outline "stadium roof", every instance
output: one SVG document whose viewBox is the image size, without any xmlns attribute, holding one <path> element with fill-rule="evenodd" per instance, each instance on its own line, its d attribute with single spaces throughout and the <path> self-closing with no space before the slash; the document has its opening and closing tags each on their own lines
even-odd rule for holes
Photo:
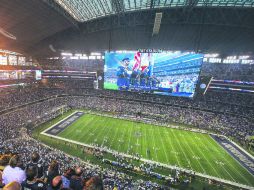
<svg viewBox="0 0 254 190">
<path fill-rule="evenodd" d="M 21 0 L 1 0 L 0 11 L 0 49 L 5 49 L 22 53 L 31 54 L 37 56 L 50 56 L 60 52 L 69 50 L 85 52 L 123 49 L 154 48 L 161 48 L 171 50 L 187 50 L 202 51 L 208 53 L 253 53 L 254 45 L 254 0 L 140 0 Z M 155 16 L 157 12 L 162 13 L 162 17 L 158 34 L 153 35 L 153 31 L 155 20 Z"/>
<path fill-rule="evenodd" d="M 198 7 L 254 7 L 254 0 L 55 0 L 58 4 L 64 8 L 69 14 L 73 16 L 77 21 L 82 22 L 101 17 L 125 12 L 142 10 L 153 9 L 169 8 L 176 7 L 183 7 L 187 6 Z"/>
</svg>

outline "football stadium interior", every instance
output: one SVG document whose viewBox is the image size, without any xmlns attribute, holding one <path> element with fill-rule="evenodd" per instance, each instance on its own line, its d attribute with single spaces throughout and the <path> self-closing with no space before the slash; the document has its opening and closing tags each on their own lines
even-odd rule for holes
<svg viewBox="0 0 254 190">
<path fill-rule="evenodd" d="M 254 0 L 0 0 L 0 189 L 7 190 L 216 190 L 254 190 Z"/>
</svg>

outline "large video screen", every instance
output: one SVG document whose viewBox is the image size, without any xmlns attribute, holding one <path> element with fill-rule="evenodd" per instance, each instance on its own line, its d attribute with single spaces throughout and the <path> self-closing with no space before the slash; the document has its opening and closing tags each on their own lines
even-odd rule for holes
<svg viewBox="0 0 254 190">
<path fill-rule="evenodd" d="M 185 53 L 171 53 L 167 52 L 157 53 L 146 53 L 134 52 L 132 53 L 105 53 L 104 78 L 104 89 L 127 91 L 131 91 L 156 94 L 187 97 L 193 97 L 194 95 L 200 72 L 203 60 L 203 54 Z"/>
</svg>

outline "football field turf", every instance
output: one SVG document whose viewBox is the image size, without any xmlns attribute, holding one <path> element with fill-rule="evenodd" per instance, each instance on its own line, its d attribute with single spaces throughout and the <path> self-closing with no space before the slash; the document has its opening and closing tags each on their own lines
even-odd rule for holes
<svg viewBox="0 0 254 190">
<path fill-rule="evenodd" d="M 61 132 L 58 136 L 76 141 L 87 144 L 97 144 L 102 145 L 117 151 L 129 154 L 133 154 L 138 153 L 143 158 L 167 164 L 174 165 L 184 168 L 191 169 L 197 172 L 244 184 L 251 186 L 254 186 L 254 177 L 233 158 L 215 141 L 207 134 L 198 133 L 177 129 L 163 127 L 142 123 L 91 114 L 85 114 Z M 148 149 L 151 153 L 146 153 Z"/>
<path fill-rule="evenodd" d="M 107 82 L 104 82 L 104 87 L 105 89 L 118 90 L 118 86 L 116 84 Z"/>
</svg>

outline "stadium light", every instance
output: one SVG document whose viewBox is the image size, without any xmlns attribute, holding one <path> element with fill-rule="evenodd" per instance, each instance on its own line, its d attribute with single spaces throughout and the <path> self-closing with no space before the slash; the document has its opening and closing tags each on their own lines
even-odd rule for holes
<svg viewBox="0 0 254 190">
<path fill-rule="evenodd" d="M 225 58 L 228 60 L 236 60 L 237 58 L 237 56 L 229 56 Z"/>
<path fill-rule="evenodd" d="M 15 36 L 12 34 L 8 32 L 2 28 L 0 28 L 0 34 L 1 34 L 6 37 L 10 39 L 15 40 L 17 39 L 16 36 Z"/>
<path fill-rule="evenodd" d="M 61 55 L 64 56 L 72 56 L 72 53 L 62 52 Z"/>
<path fill-rule="evenodd" d="M 238 59 L 230 59 L 226 58 L 228 59 L 224 59 L 223 62 L 224 63 L 239 63 L 241 61 Z"/>
<path fill-rule="evenodd" d="M 154 19 L 154 24 L 152 36 L 158 34 L 160 29 L 161 21 L 162 17 L 162 13 L 160 12 L 161 13 L 156 13 L 155 20 Z"/>
<path fill-rule="evenodd" d="M 221 63 L 222 59 L 220 58 L 209 58 L 209 62 L 212 63 Z"/>
<path fill-rule="evenodd" d="M 76 56 L 72 56 L 72 57 L 69 58 L 71 59 L 78 59 L 80 58 Z"/>
<path fill-rule="evenodd" d="M 88 58 L 92 60 L 95 60 L 96 58 L 96 56 L 89 56 Z"/>
<path fill-rule="evenodd" d="M 97 52 L 92 52 L 91 55 L 94 56 L 100 56 L 102 54 Z"/>
<path fill-rule="evenodd" d="M 0 48 L 0 53 L 8 54 L 17 55 L 22 55 L 22 54 L 15 52 L 7 50 L 1 49 Z"/>
<path fill-rule="evenodd" d="M 118 50 L 114 52 L 117 53 L 135 53 L 137 50 L 136 51 L 132 50 Z"/>
<path fill-rule="evenodd" d="M 219 54 L 217 53 L 213 53 L 215 54 L 204 54 L 204 57 L 210 58 L 214 58 L 219 56 Z"/>
<path fill-rule="evenodd" d="M 81 56 L 80 59 L 88 59 L 88 57 L 86 56 Z"/>
<path fill-rule="evenodd" d="M 250 60 L 245 59 L 241 60 L 242 65 L 243 64 L 247 64 L 254 63 L 254 60 Z"/>
<path fill-rule="evenodd" d="M 239 56 L 239 59 L 247 59 L 251 56 L 245 55 L 241 55 L 243 56 Z"/>
</svg>

